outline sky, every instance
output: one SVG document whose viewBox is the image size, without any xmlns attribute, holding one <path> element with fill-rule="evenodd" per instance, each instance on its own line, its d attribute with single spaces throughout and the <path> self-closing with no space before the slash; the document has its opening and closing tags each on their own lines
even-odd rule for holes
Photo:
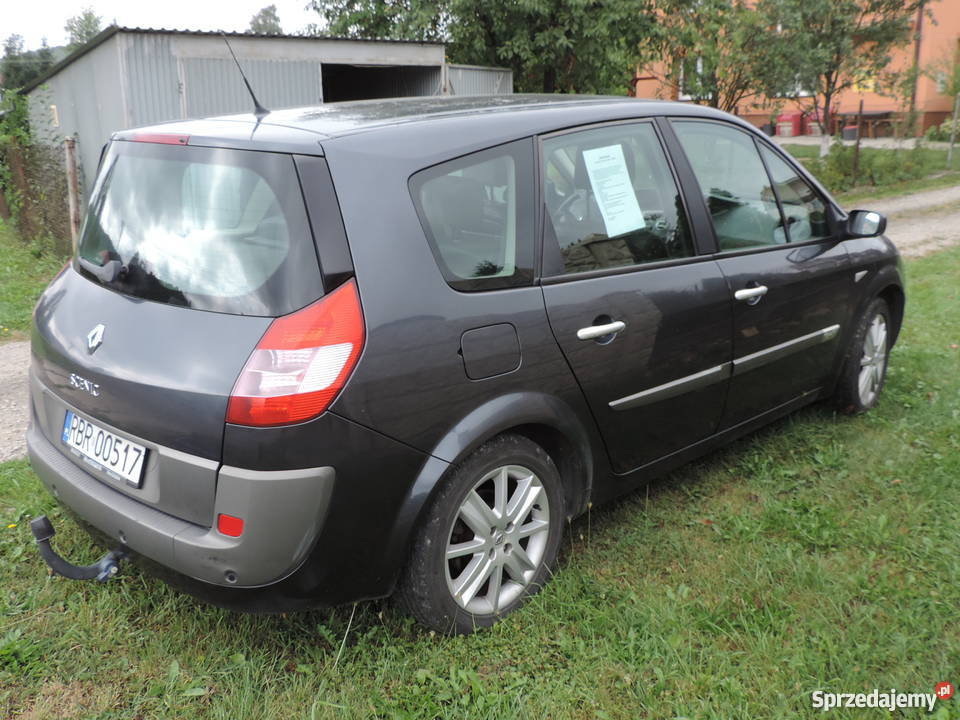
<svg viewBox="0 0 960 720">
<path fill-rule="evenodd" d="M 68 39 L 63 26 L 69 17 L 80 14 L 84 8 L 89 7 L 102 19 L 101 23 L 103 28 L 115 22 L 120 25 L 133 27 L 202 30 L 244 31 L 248 29 L 251 18 L 265 5 L 275 4 L 283 31 L 289 33 L 298 31 L 308 24 L 319 22 L 319 14 L 304 10 L 307 0 L 159 0 L 80 0 L 76 2 L 61 0 L 44 0 L 35 4 L 29 0 L 4 0 L 4 10 L 0 14 L 0 41 L 12 34 L 23 35 L 26 50 L 39 48 L 44 37 L 51 46 L 64 45 Z"/>
</svg>

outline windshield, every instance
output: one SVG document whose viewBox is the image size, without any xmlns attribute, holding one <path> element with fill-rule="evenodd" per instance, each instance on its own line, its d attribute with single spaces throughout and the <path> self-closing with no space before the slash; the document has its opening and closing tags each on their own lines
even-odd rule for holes
<svg viewBox="0 0 960 720">
<path fill-rule="evenodd" d="M 87 213 L 78 248 L 78 269 L 90 278 L 122 293 L 148 300 L 234 314 L 273 316 L 289 313 L 311 303 L 322 294 L 321 277 L 293 159 L 283 154 L 115 141 L 106 156 Z"/>
</svg>

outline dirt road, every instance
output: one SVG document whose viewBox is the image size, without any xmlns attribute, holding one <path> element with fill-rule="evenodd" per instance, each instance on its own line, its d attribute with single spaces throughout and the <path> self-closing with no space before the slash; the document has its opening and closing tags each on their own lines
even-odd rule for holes
<svg viewBox="0 0 960 720">
<path fill-rule="evenodd" d="M 960 244 L 960 186 L 923 192 L 894 198 L 860 201 L 856 207 L 877 210 L 888 215 L 887 235 L 896 243 L 904 257 L 916 257 L 925 255 L 951 245 Z M 26 370 L 29 358 L 28 342 L 11 342 L 0 345 L 0 417 L 4 418 L 0 426 L 0 462 L 22 456 L 25 452 L 24 434 L 28 418 Z"/>
</svg>

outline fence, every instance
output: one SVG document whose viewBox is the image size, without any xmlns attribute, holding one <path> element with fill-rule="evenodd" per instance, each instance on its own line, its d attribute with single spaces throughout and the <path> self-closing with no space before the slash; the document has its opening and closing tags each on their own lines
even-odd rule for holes
<svg viewBox="0 0 960 720">
<path fill-rule="evenodd" d="M 66 255 L 72 250 L 72 228 L 78 227 L 80 177 L 76 175 L 74 183 L 68 182 L 67 164 L 64 159 L 70 157 L 70 145 L 52 145 L 41 143 L 22 145 L 11 139 L 0 147 L 0 160 L 8 170 L 5 186 L 0 196 L 5 196 L 0 205 L 0 216 L 6 220 L 13 216 L 23 240 L 35 242 L 60 255 Z M 68 190 L 73 187 L 75 195 L 75 211 L 71 216 L 71 203 Z M 69 139 L 66 143 L 71 143 L 75 157 L 75 140 Z"/>
</svg>

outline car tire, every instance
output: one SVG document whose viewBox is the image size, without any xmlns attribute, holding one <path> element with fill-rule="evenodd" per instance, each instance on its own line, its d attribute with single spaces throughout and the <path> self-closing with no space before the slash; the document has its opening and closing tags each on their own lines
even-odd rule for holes
<svg viewBox="0 0 960 720">
<path fill-rule="evenodd" d="M 559 471 L 543 448 L 521 435 L 505 434 L 488 441 L 450 471 L 426 511 L 424 522 L 417 531 L 395 597 L 401 609 L 426 627 L 444 634 L 469 634 L 478 628 L 488 627 L 521 606 L 548 581 L 558 553 L 565 518 L 564 497 Z"/>
<path fill-rule="evenodd" d="M 875 298 L 860 317 L 848 347 L 835 393 L 835 401 L 841 411 L 850 414 L 866 412 L 877 404 L 885 380 L 888 363 L 892 325 L 889 307 L 882 298 Z"/>
</svg>

